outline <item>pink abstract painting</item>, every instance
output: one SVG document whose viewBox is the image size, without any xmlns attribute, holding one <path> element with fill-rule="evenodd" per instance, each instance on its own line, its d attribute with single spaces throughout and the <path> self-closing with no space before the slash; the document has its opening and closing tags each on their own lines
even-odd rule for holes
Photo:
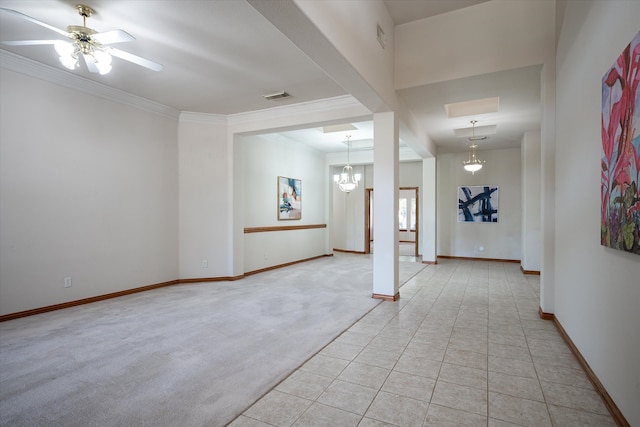
<svg viewBox="0 0 640 427">
<path fill-rule="evenodd" d="M 640 31 L 623 51 L 602 79 L 602 108 L 601 121 L 602 147 L 601 170 L 601 244 L 607 247 L 629 252 L 640 254 L 640 131 L 640 97 L 639 93 L 640 71 Z"/>
</svg>

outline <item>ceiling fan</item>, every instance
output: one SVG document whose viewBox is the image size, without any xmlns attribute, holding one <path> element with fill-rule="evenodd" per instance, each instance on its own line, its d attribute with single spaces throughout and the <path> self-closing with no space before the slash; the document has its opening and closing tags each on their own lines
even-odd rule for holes
<svg viewBox="0 0 640 427">
<path fill-rule="evenodd" d="M 111 44 L 132 41 L 136 39 L 124 30 L 116 30 L 100 33 L 86 26 L 86 19 L 96 13 L 93 9 L 85 5 L 79 4 L 75 6 L 83 20 L 83 25 L 69 25 L 66 31 L 62 30 L 24 14 L 14 10 L 2 8 L 0 10 L 12 14 L 53 31 L 69 39 L 70 40 L 36 40 L 4 41 L 3 44 L 11 46 L 46 45 L 53 45 L 63 66 L 72 70 L 79 66 L 79 58 L 82 57 L 89 71 L 93 73 L 106 74 L 111 70 L 111 57 L 114 56 L 154 71 L 161 71 L 163 66 L 152 61 L 112 47 Z"/>
</svg>

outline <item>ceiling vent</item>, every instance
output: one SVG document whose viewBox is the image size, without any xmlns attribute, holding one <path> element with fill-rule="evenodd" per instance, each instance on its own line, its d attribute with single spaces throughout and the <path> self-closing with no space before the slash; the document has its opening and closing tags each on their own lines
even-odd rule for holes
<svg viewBox="0 0 640 427">
<path fill-rule="evenodd" d="M 263 97 L 267 100 L 277 100 L 289 97 L 291 95 L 284 91 L 268 94 L 264 94 Z"/>
<path fill-rule="evenodd" d="M 386 44 L 386 39 L 384 31 L 380 25 L 378 23 L 377 26 L 377 39 L 382 48 L 384 49 Z"/>
</svg>

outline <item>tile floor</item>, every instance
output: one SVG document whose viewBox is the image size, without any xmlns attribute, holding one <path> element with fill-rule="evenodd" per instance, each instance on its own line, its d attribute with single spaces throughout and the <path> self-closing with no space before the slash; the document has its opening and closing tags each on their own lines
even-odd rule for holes
<svg viewBox="0 0 640 427">
<path fill-rule="evenodd" d="M 309 360 L 232 422 L 231 427 L 258 426 L 517 426 L 616 426 L 591 383 L 551 322 L 539 319 L 539 276 L 523 276 L 518 264 L 491 262 L 445 260 L 437 265 L 427 267 L 400 288 L 401 299 L 397 302 L 383 302 Z"/>
</svg>

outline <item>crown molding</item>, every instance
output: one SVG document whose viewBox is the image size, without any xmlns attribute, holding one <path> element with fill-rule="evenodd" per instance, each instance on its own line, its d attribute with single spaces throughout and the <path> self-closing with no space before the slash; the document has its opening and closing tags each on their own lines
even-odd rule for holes
<svg viewBox="0 0 640 427">
<path fill-rule="evenodd" d="M 338 110 L 351 112 L 347 116 L 359 117 L 373 114 L 351 95 L 345 95 L 336 97 L 319 100 L 297 103 L 266 109 L 228 115 L 229 125 L 241 125 L 254 122 L 266 120 L 270 121 L 289 118 L 309 114 L 317 114 L 334 112 Z"/>
<path fill-rule="evenodd" d="M 177 110 L 141 97 L 136 96 L 117 89 L 112 88 L 85 78 L 27 58 L 15 54 L 2 49 L 0 49 L 0 67 L 65 87 L 102 98 L 107 100 L 143 110 L 173 119 L 178 119 L 180 112 Z"/>
<path fill-rule="evenodd" d="M 189 122 L 202 123 L 215 124 L 226 125 L 228 122 L 226 115 L 215 114 L 183 111 L 181 111 L 179 117 L 180 122 L 186 121 Z"/>
</svg>

